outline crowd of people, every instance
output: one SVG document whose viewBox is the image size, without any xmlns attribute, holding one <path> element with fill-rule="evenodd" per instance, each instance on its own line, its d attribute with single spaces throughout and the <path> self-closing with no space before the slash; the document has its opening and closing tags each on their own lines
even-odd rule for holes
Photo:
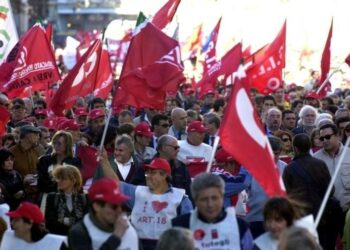
<svg viewBox="0 0 350 250">
<path fill-rule="evenodd" d="M 268 197 L 263 188 L 244 166 L 219 145 L 210 172 L 206 171 L 221 124 L 232 86 L 221 87 L 208 92 L 200 99 L 190 85 L 183 84 L 176 95 L 169 94 L 166 98 L 164 110 L 145 108 L 137 111 L 131 107 L 112 110 L 112 118 L 107 121 L 108 101 L 92 97 L 80 98 L 72 109 L 67 111 L 65 117 L 55 117 L 50 113 L 45 99 L 37 92 L 30 98 L 17 98 L 10 100 L 4 93 L 0 93 L 0 104 L 12 114 L 1 139 L 0 158 L 0 230 L 2 236 L 0 249 L 145 249 L 263 249 L 322 249 L 326 250 L 350 249 L 350 152 L 346 153 L 325 210 L 316 229 L 310 216 L 316 217 L 322 201 L 343 151 L 349 151 L 344 145 L 350 133 L 350 90 L 338 90 L 321 99 L 299 86 L 292 84 L 276 90 L 272 95 L 261 95 L 252 90 L 251 99 L 259 115 L 270 144 L 278 171 L 288 194 L 284 197 Z M 100 150 L 105 125 L 107 133 Z"/>
</svg>

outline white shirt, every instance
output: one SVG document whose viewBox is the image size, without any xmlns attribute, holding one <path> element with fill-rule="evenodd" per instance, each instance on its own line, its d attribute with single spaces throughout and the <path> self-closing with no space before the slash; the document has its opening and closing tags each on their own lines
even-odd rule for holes
<svg viewBox="0 0 350 250">
<path fill-rule="evenodd" d="M 178 160 L 186 164 L 194 160 L 198 162 L 198 161 L 207 162 L 209 161 L 213 148 L 210 145 L 203 143 L 197 146 L 192 145 L 187 142 L 187 140 L 183 140 L 179 141 L 180 150 L 177 156 Z"/>
<path fill-rule="evenodd" d="M 115 159 L 114 160 L 117 165 L 118 169 L 124 180 L 126 179 L 129 173 L 131 168 L 131 164 L 133 163 L 133 159 L 131 158 L 130 157 L 129 161 L 124 164 L 123 164 L 119 162 Z"/>
</svg>

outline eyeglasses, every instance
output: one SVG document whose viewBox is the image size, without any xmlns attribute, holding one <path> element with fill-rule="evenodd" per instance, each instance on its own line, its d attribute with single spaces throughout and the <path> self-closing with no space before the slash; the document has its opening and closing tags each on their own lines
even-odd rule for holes
<svg viewBox="0 0 350 250">
<path fill-rule="evenodd" d="M 291 139 L 289 138 L 282 138 L 283 143 L 284 142 L 291 141 Z"/>
<path fill-rule="evenodd" d="M 167 146 L 171 147 L 175 150 L 177 150 L 181 147 L 179 146 L 175 146 L 167 144 L 164 146 Z"/>
<path fill-rule="evenodd" d="M 320 135 L 319 140 L 323 142 L 326 138 L 326 140 L 330 140 L 330 138 L 335 134 L 328 134 L 330 135 L 321 136 Z"/>
</svg>

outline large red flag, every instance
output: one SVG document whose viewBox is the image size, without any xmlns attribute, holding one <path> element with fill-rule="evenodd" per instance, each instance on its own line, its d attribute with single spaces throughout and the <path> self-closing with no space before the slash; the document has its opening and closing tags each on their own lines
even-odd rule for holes
<svg viewBox="0 0 350 250">
<path fill-rule="evenodd" d="M 96 81 L 95 87 L 94 94 L 95 97 L 99 97 L 103 99 L 109 96 L 107 95 L 112 91 L 113 83 L 113 76 L 108 52 L 106 48 L 103 48 L 101 52 L 101 57 L 99 61 L 98 71 Z"/>
<path fill-rule="evenodd" d="M 321 62 L 321 74 L 320 81 L 317 83 L 320 84 L 316 87 L 320 88 L 322 83 L 327 79 L 330 68 L 331 58 L 331 44 L 333 25 L 333 19 L 332 19 L 326 43 L 323 52 Z M 317 92 L 320 98 L 321 98 L 325 97 L 328 91 L 331 91 L 331 83 L 328 81 L 322 88 L 322 89 L 317 90 Z"/>
<path fill-rule="evenodd" d="M 261 93 L 267 94 L 273 92 L 277 89 L 283 87 L 282 78 L 282 70 L 285 66 L 286 36 L 286 21 L 282 28 L 277 36 L 273 42 L 268 45 L 264 47 L 250 57 L 252 64 L 248 68 L 246 73 L 248 83 L 250 88 L 255 88 Z"/>
<path fill-rule="evenodd" d="M 162 8 L 158 10 L 158 11 L 153 17 L 151 22 L 157 27 L 157 28 L 162 29 L 169 23 L 171 22 L 174 16 L 179 5 L 181 0 L 169 0 Z"/>
<path fill-rule="evenodd" d="M 282 181 L 279 177 L 278 172 L 270 145 L 268 139 L 263 131 L 263 127 L 259 119 L 256 111 L 249 97 L 249 93 L 242 84 L 240 80 L 236 79 L 232 91 L 231 96 L 225 111 L 219 134 L 221 143 L 224 149 L 228 152 L 254 176 L 269 196 L 284 194 Z"/>
<path fill-rule="evenodd" d="M 11 115 L 9 111 L 8 113 L 8 110 L 2 106 L 0 106 L 0 138 L 6 131 L 6 126 L 8 122 L 10 119 L 10 115 Z"/>
<path fill-rule="evenodd" d="M 129 95 L 134 96 L 143 106 L 137 106 L 137 108 L 147 107 L 162 110 L 164 109 L 164 101 L 166 96 L 166 92 L 176 92 L 180 83 L 184 81 L 183 70 L 181 59 L 180 50 L 178 42 L 165 34 L 158 29 L 151 23 L 147 23 L 132 39 L 123 67 L 120 77 L 119 84 L 122 89 Z M 116 103 L 118 97 L 114 98 L 113 106 L 117 106 L 121 104 L 135 105 L 130 103 Z"/>
<path fill-rule="evenodd" d="M 45 30 L 38 24 L 36 24 L 28 31 L 23 36 L 12 50 L 5 61 L 0 67 L 0 91 L 7 93 L 10 98 L 16 96 L 25 88 L 31 86 L 32 90 L 41 89 L 45 89 L 50 84 L 60 80 L 60 77 L 55 60 L 51 46 L 47 38 Z"/>
<path fill-rule="evenodd" d="M 63 111 L 63 110 L 71 108 L 79 97 L 83 97 L 94 92 L 96 79 L 101 53 L 101 42 L 98 38 L 90 47 L 80 59 L 63 81 L 55 95 L 52 100 L 50 106 L 52 110 L 56 115 L 61 116 Z"/>
<path fill-rule="evenodd" d="M 213 88 L 214 87 L 210 84 L 206 84 L 209 83 L 215 83 L 216 79 L 220 76 L 223 75 L 227 76 L 230 75 L 237 70 L 241 62 L 242 56 L 242 48 L 241 43 L 238 43 L 238 44 L 231 48 L 224 56 L 213 65 L 210 68 L 205 74 L 197 85 L 197 87 L 201 87 L 201 92 L 204 93 L 208 90 Z"/>
</svg>

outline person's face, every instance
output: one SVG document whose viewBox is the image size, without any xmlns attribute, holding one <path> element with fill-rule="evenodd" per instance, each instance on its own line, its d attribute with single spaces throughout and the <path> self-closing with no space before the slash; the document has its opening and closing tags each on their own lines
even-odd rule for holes
<svg viewBox="0 0 350 250">
<path fill-rule="evenodd" d="M 66 151 L 66 144 L 65 140 L 63 136 L 59 137 L 54 143 L 53 141 L 53 146 L 55 151 L 57 155 L 65 155 Z"/>
<path fill-rule="evenodd" d="M 218 218 L 223 208 L 223 201 L 224 203 L 223 195 L 219 189 L 220 188 L 213 187 L 209 187 L 202 190 L 198 193 L 198 195 L 195 200 L 195 203 L 197 207 L 199 212 L 205 219 L 209 221 L 209 222 L 214 221 Z"/>
<path fill-rule="evenodd" d="M 60 190 L 64 192 L 72 192 L 74 187 L 74 181 L 69 178 L 58 178 L 57 180 L 56 178 L 57 188 Z"/>
<path fill-rule="evenodd" d="M 173 139 L 175 140 L 172 140 L 163 146 L 162 147 L 162 152 L 165 156 L 166 158 L 170 160 L 171 159 L 176 159 L 178 153 L 180 148 L 178 144 L 177 140 Z"/>
<path fill-rule="evenodd" d="M 107 203 L 103 205 L 97 204 L 98 203 L 93 203 L 93 205 L 96 215 L 96 217 L 101 224 L 104 225 L 113 226 L 116 220 L 121 214 L 123 212 L 122 209 L 122 205 L 118 204 L 111 204 Z"/>
<path fill-rule="evenodd" d="M 215 101 L 215 95 L 213 94 L 208 94 L 206 97 L 205 103 L 208 104 L 213 104 Z"/>
<path fill-rule="evenodd" d="M 293 113 L 286 113 L 284 117 L 282 123 L 283 121 L 283 126 L 288 129 L 290 130 L 294 128 L 296 125 L 296 115 Z"/>
<path fill-rule="evenodd" d="M 175 115 L 174 114 L 173 120 L 173 124 L 177 130 L 182 130 L 186 128 L 187 122 L 187 113 L 184 111 L 182 111 L 180 112 Z"/>
<path fill-rule="evenodd" d="M 298 98 L 296 93 L 293 91 L 291 93 L 290 91 L 288 95 L 289 99 L 290 103 L 291 103 Z"/>
<path fill-rule="evenodd" d="M 315 147 L 322 148 L 323 147 L 323 143 L 321 142 L 319 138 L 321 137 L 319 135 L 315 135 L 313 139 L 313 144 Z"/>
<path fill-rule="evenodd" d="M 4 162 L 3 169 L 5 171 L 11 171 L 13 170 L 14 158 L 13 156 L 9 156 Z"/>
<path fill-rule="evenodd" d="M 265 112 L 271 108 L 276 106 L 275 105 L 273 101 L 271 100 L 265 100 L 262 107 L 263 108 L 262 111 Z"/>
<path fill-rule="evenodd" d="M 41 132 L 40 140 L 40 144 L 45 148 L 46 148 L 50 145 L 47 144 L 49 144 L 51 140 L 50 133 L 48 132 L 42 131 L 44 132 Z"/>
<path fill-rule="evenodd" d="M 35 117 L 37 125 L 39 125 L 39 126 L 43 124 L 44 121 L 47 117 L 44 115 L 39 115 L 35 116 Z"/>
<path fill-rule="evenodd" d="M 158 125 L 154 125 L 154 131 L 158 137 L 160 136 L 168 133 L 169 126 L 169 122 L 166 120 L 160 120 Z"/>
<path fill-rule="evenodd" d="M 132 154 L 129 148 L 123 143 L 119 145 L 116 145 L 114 152 L 114 156 L 117 161 L 124 164 L 130 160 Z"/>
<path fill-rule="evenodd" d="M 203 123 L 206 129 L 207 129 L 207 133 L 211 135 L 214 135 L 217 131 L 217 129 L 214 123 L 210 123 L 206 120 L 208 119 L 204 119 Z"/>
<path fill-rule="evenodd" d="M 271 218 L 266 220 L 265 223 L 265 224 L 267 231 L 269 231 L 274 239 L 279 239 L 280 236 L 284 229 L 285 230 L 287 227 L 287 221 L 284 219 L 280 217 L 281 218 Z"/>
<path fill-rule="evenodd" d="M 152 137 L 140 135 L 137 135 L 138 139 L 137 141 L 141 146 L 145 147 L 149 145 L 151 141 Z"/>
<path fill-rule="evenodd" d="M 145 171 L 145 175 L 146 183 L 150 190 L 152 191 L 156 191 L 163 187 L 165 186 L 163 185 L 167 185 L 166 176 L 167 176 L 165 172 L 161 170 L 157 170 L 149 169 Z"/>
<path fill-rule="evenodd" d="M 284 97 L 284 90 L 281 88 L 276 90 L 274 95 L 277 100 L 282 101 Z"/>
<path fill-rule="evenodd" d="M 105 109 L 105 105 L 102 103 L 95 103 L 93 107 L 91 108 L 94 109 Z"/>
<path fill-rule="evenodd" d="M 118 116 L 118 120 L 119 126 L 124 124 L 128 123 L 132 124 L 133 123 L 133 119 L 130 115 L 127 115 L 123 116 Z"/>
<path fill-rule="evenodd" d="M 25 107 L 20 105 L 14 105 L 11 110 L 12 118 L 15 121 L 19 121 L 24 119 L 26 114 Z"/>
<path fill-rule="evenodd" d="M 326 151 L 332 151 L 336 150 L 339 146 L 339 139 L 337 135 L 335 134 L 331 128 L 326 128 L 321 130 L 320 131 L 320 139 L 322 143 L 323 147 Z"/>
<path fill-rule="evenodd" d="M 90 121 L 90 127 L 93 133 L 99 133 L 101 131 L 105 124 L 105 120 L 104 117 L 100 117 L 96 119 Z"/>
<path fill-rule="evenodd" d="M 303 104 L 302 103 L 298 103 L 296 107 L 294 108 L 294 112 L 295 114 L 299 114 L 300 111 L 303 106 Z"/>
<path fill-rule="evenodd" d="M 279 129 L 281 125 L 281 113 L 277 111 L 273 110 L 274 111 L 270 111 L 267 115 L 267 120 L 266 124 L 269 129 L 273 131 L 275 131 Z"/>
<path fill-rule="evenodd" d="M 171 100 L 167 100 L 165 104 L 165 111 L 169 113 L 175 108 L 177 107 L 176 102 L 176 101 Z"/>
<path fill-rule="evenodd" d="M 316 116 L 315 112 L 311 110 L 307 110 L 306 112 L 305 110 L 304 116 L 303 114 L 302 121 L 303 125 L 311 126 L 314 125 L 316 117 Z"/>
<path fill-rule="evenodd" d="M 34 147 L 38 145 L 40 137 L 40 134 L 38 133 L 30 133 L 26 135 L 27 141 Z"/>
<path fill-rule="evenodd" d="M 78 116 L 75 118 L 76 122 L 80 124 L 80 126 L 81 124 L 83 128 L 87 127 L 88 122 L 87 117 L 86 115 L 80 115 L 82 116 Z"/>
<path fill-rule="evenodd" d="M 188 135 L 188 139 L 191 144 L 195 146 L 199 146 L 204 140 L 205 136 L 205 133 L 203 132 L 189 132 Z"/>
<path fill-rule="evenodd" d="M 12 227 L 15 232 L 15 233 L 17 236 L 21 236 L 26 234 L 30 232 L 32 225 L 32 224 L 24 222 L 25 221 L 21 218 L 13 218 L 11 222 Z"/>
<path fill-rule="evenodd" d="M 283 147 L 284 151 L 288 151 L 287 152 L 291 150 L 292 146 L 292 141 L 290 137 L 288 135 L 284 134 L 281 136 L 282 144 L 283 142 Z"/>
</svg>

